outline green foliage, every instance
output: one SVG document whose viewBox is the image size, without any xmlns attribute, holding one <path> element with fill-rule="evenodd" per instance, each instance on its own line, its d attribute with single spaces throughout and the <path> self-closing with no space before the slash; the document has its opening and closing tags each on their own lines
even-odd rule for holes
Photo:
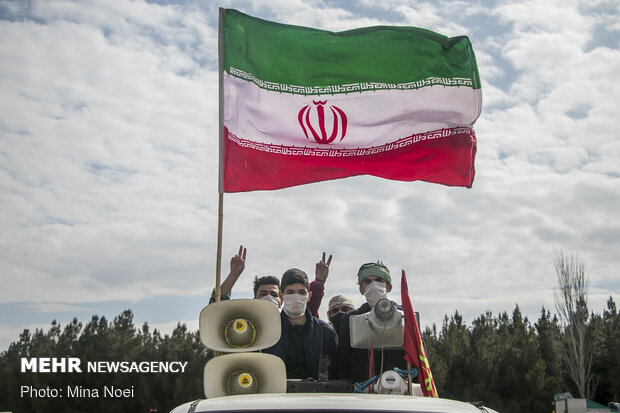
<svg viewBox="0 0 620 413">
<path fill-rule="evenodd" d="M 511 316 L 504 312 L 495 317 L 489 310 L 475 319 L 470 327 L 465 325 L 461 315 L 457 312 L 449 318 L 445 317 L 440 331 L 434 326 L 424 332 L 424 341 L 435 381 L 440 397 L 469 401 L 482 401 L 488 406 L 498 411 L 511 413 L 550 412 L 554 394 L 566 391 L 574 391 L 572 383 L 561 360 L 560 347 L 562 331 L 557 318 L 543 308 L 537 322 L 532 326 L 528 319 L 522 316 L 520 309 L 516 306 Z M 589 327 L 595 343 L 595 366 L 599 390 L 593 400 L 603 404 L 618 399 L 620 380 L 616 373 L 620 370 L 620 316 L 611 297 L 607 309 L 602 316 L 592 315 Z"/>
<path fill-rule="evenodd" d="M 607 308 L 602 315 L 598 315 L 592 314 L 588 332 L 592 337 L 594 357 L 594 369 L 595 373 L 598 378 L 595 394 L 595 398 L 599 400 L 605 400 L 616 401 L 620 400 L 620 362 L 620 314 L 617 310 L 616 305 L 611 295 L 607 303 Z"/>
<path fill-rule="evenodd" d="M 200 342 L 198 333 L 189 332 L 186 326 L 179 324 L 171 334 L 163 336 L 156 330 L 150 332 L 146 322 L 139 331 L 134 327 L 132 310 L 126 310 L 109 322 L 103 317 L 94 316 L 85 326 L 76 319 L 62 328 L 55 320 L 47 332 L 38 329 L 33 333 L 24 329 L 18 341 L 12 343 L 7 351 L 0 355 L 0 410 L 9 410 L 16 413 L 23 412 L 148 412 L 151 408 L 165 413 L 180 404 L 203 397 L 202 370 L 208 358 L 207 350 Z M 184 373 L 86 373 L 87 361 L 173 361 L 188 362 Z M 78 357 L 81 361 L 82 373 L 20 373 L 21 357 Z M 92 397 L 66 397 L 66 388 L 75 386 L 85 389 L 101 389 L 105 386 L 134 389 L 133 397 L 114 398 Z M 54 388 L 64 390 L 65 398 L 38 397 L 20 397 L 21 385 L 30 385 L 37 389 Z"/>
<path fill-rule="evenodd" d="M 179 324 L 170 335 L 162 336 L 158 330 L 151 331 L 146 323 L 139 328 L 134 325 L 132 312 L 128 309 L 109 322 L 105 317 L 93 316 L 89 323 L 83 324 L 76 319 L 62 327 L 54 320 L 47 332 L 38 329 L 33 332 L 25 329 L 0 357 L 0 409 L 16 412 L 148 412 L 150 408 L 165 412 L 180 404 L 203 397 L 203 367 L 211 354 L 200 342 L 198 332 L 190 332 L 185 325 Z M 533 326 L 516 305 L 511 315 L 505 312 L 495 316 L 488 310 L 467 326 L 457 311 L 450 317 L 446 316 L 440 330 L 435 326 L 426 329 L 423 336 L 438 392 L 441 397 L 469 401 L 482 401 L 488 406 L 503 413 L 550 412 L 554 394 L 566 391 L 575 392 L 574 386 L 561 360 L 560 347 L 563 331 L 557 318 L 544 308 Z M 620 398 L 620 315 L 611 296 L 602 315 L 591 314 L 588 323 L 588 333 L 593 343 L 595 376 L 597 387 L 593 400 L 603 404 Z M 188 361 L 185 373 L 154 374 L 138 373 L 121 374 L 81 373 L 20 373 L 21 357 L 76 357 L 82 360 L 82 368 L 87 361 Z M 101 388 L 106 385 L 134 389 L 134 397 L 117 399 L 93 398 L 20 398 L 21 385 L 31 385 L 36 388 L 78 386 L 85 388 Z"/>
</svg>

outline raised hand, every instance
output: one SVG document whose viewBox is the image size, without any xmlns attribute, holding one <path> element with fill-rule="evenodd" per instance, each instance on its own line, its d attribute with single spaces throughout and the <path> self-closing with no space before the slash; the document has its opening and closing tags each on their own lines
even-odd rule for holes
<svg viewBox="0 0 620 413">
<path fill-rule="evenodd" d="M 232 257 L 230 263 L 230 272 L 232 275 L 239 276 L 243 271 L 245 267 L 245 261 L 246 257 L 247 249 L 240 245 L 238 254 Z"/>
<path fill-rule="evenodd" d="M 332 259 L 332 255 L 330 254 L 326 262 L 326 254 L 327 253 L 323 252 L 321 261 L 317 262 L 315 270 L 315 276 L 318 281 L 325 282 L 328 276 L 329 272 L 329 266 Z"/>
</svg>

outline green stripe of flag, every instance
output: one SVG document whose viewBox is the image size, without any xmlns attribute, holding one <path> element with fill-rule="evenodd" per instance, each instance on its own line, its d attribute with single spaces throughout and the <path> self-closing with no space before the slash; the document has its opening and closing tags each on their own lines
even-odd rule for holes
<svg viewBox="0 0 620 413">
<path fill-rule="evenodd" d="M 425 29 L 410 27 L 382 26 L 363 28 L 341 32 L 332 32 L 304 27 L 280 24 L 256 18 L 232 9 L 225 9 L 223 24 L 223 68 L 229 75 L 232 68 L 250 75 L 262 81 L 310 87 L 321 87 L 368 82 L 399 84 L 423 81 L 430 78 L 461 79 L 470 79 L 471 88 L 480 89 L 480 81 L 473 49 L 468 38 L 464 36 L 450 38 Z"/>
</svg>

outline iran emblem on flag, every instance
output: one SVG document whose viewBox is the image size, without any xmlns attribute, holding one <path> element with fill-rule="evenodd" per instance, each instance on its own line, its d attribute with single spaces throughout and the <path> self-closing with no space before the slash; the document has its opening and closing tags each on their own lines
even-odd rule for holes
<svg viewBox="0 0 620 413">
<path fill-rule="evenodd" d="M 328 144 L 332 142 L 339 136 L 342 141 L 346 135 L 347 123 L 347 115 L 339 108 L 330 104 L 331 114 L 334 122 L 327 122 L 332 125 L 330 133 L 326 128 L 325 111 L 324 107 L 328 101 L 312 101 L 316 109 L 316 115 L 313 119 L 316 123 L 312 122 L 309 115 L 314 112 L 310 105 L 305 106 L 298 112 L 298 120 L 305 136 L 309 139 L 311 137 L 317 142 L 321 144 Z M 329 133 L 329 139 L 327 136 Z"/>
</svg>

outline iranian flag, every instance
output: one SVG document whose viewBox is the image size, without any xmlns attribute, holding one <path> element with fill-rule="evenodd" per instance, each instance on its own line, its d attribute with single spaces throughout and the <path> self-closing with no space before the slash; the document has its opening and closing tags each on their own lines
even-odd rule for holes
<svg viewBox="0 0 620 413">
<path fill-rule="evenodd" d="M 465 35 L 451 38 L 420 28 L 383 26 L 363 28 L 341 32 L 333 32 L 275 23 L 252 17 L 232 9 L 220 9 L 219 57 L 220 61 L 220 192 L 271 190 L 320 181 L 365 174 L 394 180 L 411 181 L 419 180 L 453 186 L 472 187 L 476 142 L 473 126 L 481 111 L 480 81 L 472 46 Z"/>
</svg>

